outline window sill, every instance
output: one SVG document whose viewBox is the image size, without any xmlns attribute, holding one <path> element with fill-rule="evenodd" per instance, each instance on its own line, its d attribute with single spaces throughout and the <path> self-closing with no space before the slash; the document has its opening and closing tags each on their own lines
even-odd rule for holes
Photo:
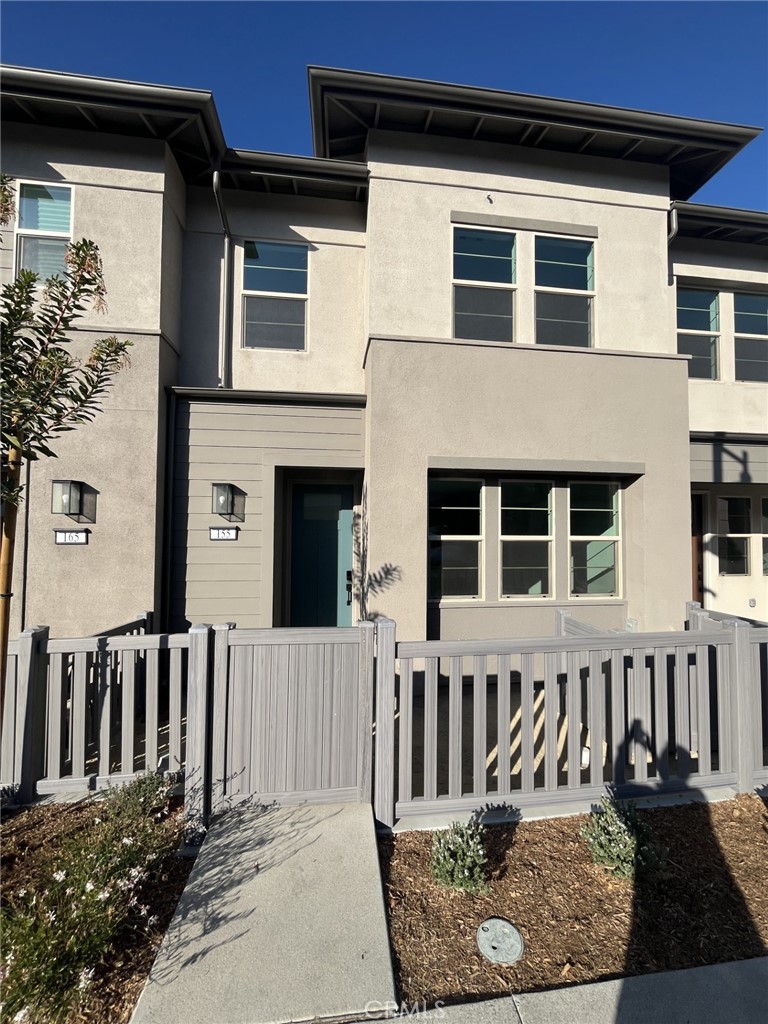
<svg viewBox="0 0 768 1024">
<path fill-rule="evenodd" d="M 510 598 L 501 600 L 487 601 L 480 599 L 459 598 L 455 599 L 428 599 L 428 606 L 443 609 L 497 608 L 524 607 L 571 608 L 575 606 L 592 606 L 613 605 L 626 603 L 626 597 L 615 595 L 603 597 L 576 597 L 569 599 L 561 599 L 549 597 L 537 599 L 532 597 Z"/>
</svg>

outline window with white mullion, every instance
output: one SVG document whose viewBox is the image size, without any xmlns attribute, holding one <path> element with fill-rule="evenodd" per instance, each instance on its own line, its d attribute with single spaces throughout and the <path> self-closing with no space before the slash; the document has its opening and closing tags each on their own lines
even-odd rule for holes
<svg viewBox="0 0 768 1024">
<path fill-rule="evenodd" d="M 688 368 L 690 378 L 715 380 L 719 378 L 720 317 L 718 292 L 698 289 L 677 288 L 677 345 L 678 353 L 691 356 Z"/>
<path fill-rule="evenodd" d="M 735 380 L 745 382 L 768 383 L 768 295 L 739 293 L 734 295 L 735 361 Z"/>
<path fill-rule="evenodd" d="M 719 575 L 740 575 L 747 576 L 751 574 L 749 550 L 752 530 L 752 503 L 750 497 L 734 496 L 717 497 L 717 534 Z"/>
<path fill-rule="evenodd" d="M 300 351 L 305 349 L 307 291 L 308 287 L 308 246 L 289 243 L 261 242 L 247 241 L 244 246 L 243 281 L 243 346 L 247 348 L 262 348 Z"/>
<path fill-rule="evenodd" d="M 536 344 L 575 347 L 590 347 L 593 342 L 593 308 L 595 293 L 594 244 L 590 241 L 550 236 L 535 236 L 535 298 Z"/>
<path fill-rule="evenodd" d="M 514 311 L 516 280 L 515 234 L 509 232 L 455 227 L 453 258 L 454 337 L 475 340 L 512 342 L 514 338 Z"/>
<path fill-rule="evenodd" d="M 481 571 L 482 559 L 483 512 L 482 507 L 483 482 L 479 480 L 443 479 L 436 478 L 429 481 L 429 597 L 433 600 L 448 598 L 480 598 L 482 585 Z"/>
<path fill-rule="evenodd" d="M 552 508 L 553 486 L 551 481 L 502 481 L 500 487 L 501 597 L 551 597 L 553 529 L 553 512 Z"/>
<path fill-rule="evenodd" d="M 571 481 L 569 485 L 570 583 L 571 596 L 617 596 L 619 592 L 619 553 L 621 540 L 619 526 L 619 487 L 615 482 Z"/>
<path fill-rule="evenodd" d="M 65 272 L 67 250 L 71 241 L 72 227 L 72 190 L 70 186 L 22 181 L 18 183 L 18 215 L 16 233 L 16 260 L 17 270 L 29 270 L 37 274 L 41 281 Z"/>
<path fill-rule="evenodd" d="M 768 576 L 768 497 L 761 498 L 761 510 L 760 531 L 762 535 L 762 568 L 763 575 Z"/>
</svg>

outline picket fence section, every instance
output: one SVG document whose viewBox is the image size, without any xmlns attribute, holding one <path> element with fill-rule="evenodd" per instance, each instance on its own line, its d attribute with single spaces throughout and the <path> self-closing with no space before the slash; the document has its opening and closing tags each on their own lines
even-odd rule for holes
<svg viewBox="0 0 768 1024">
<path fill-rule="evenodd" d="M 161 769 L 184 777 L 187 815 L 204 818 L 244 799 L 314 802 L 373 801 L 376 817 L 385 827 L 417 817 L 445 820 L 444 815 L 486 814 L 491 809 L 560 813 L 596 802 L 611 783 L 622 797 L 699 790 L 749 791 L 768 784 L 768 627 L 711 615 L 689 604 L 686 632 L 603 631 L 561 613 L 556 617 L 557 636 L 522 640 L 396 642 L 396 623 L 385 619 L 348 628 L 236 630 L 231 624 L 193 626 L 186 634 L 146 634 L 146 617 L 120 627 L 127 632 L 75 639 L 50 639 L 46 626 L 26 630 L 9 648 L 0 763 L 3 783 L 24 803 L 41 794 L 90 791 L 133 778 L 138 771 Z"/>
</svg>

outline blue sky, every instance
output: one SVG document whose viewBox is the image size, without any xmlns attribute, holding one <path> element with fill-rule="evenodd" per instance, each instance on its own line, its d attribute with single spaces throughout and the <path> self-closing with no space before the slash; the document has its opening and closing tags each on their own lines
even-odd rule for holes
<svg viewBox="0 0 768 1024">
<path fill-rule="evenodd" d="M 195 2 L 188 0 L 173 2 L 46 2 L 3 0 L 0 52 L 5 63 L 208 89 L 214 94 L 227 141 L 232 146 L 300 154 L 311 153 L 306 68 L 311 63 L 470 84 L 768 127 L 768 72 L 766 68 L 768 2 L 630 2 L 333 2 Z M 763 134 L 694 197 L 696 201 L 758 209 L 768 209 L 768 137 Z"/>
</svg>

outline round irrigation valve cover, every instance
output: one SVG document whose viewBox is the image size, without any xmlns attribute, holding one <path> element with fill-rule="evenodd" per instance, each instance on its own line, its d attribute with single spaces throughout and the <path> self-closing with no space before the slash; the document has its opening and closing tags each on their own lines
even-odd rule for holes
<svg viewBox="0 0 768 1024">
<path fill-rule="evenodd" d="M 491 917 L 481 923 L 477 932 L 477 946 L 485 958 L 494 963 L 507 964 L 513 964 L 522 958 L 524 951 L 524 941 L 520 932 L 508 920 L 498 917 Z"/>
</svg>

